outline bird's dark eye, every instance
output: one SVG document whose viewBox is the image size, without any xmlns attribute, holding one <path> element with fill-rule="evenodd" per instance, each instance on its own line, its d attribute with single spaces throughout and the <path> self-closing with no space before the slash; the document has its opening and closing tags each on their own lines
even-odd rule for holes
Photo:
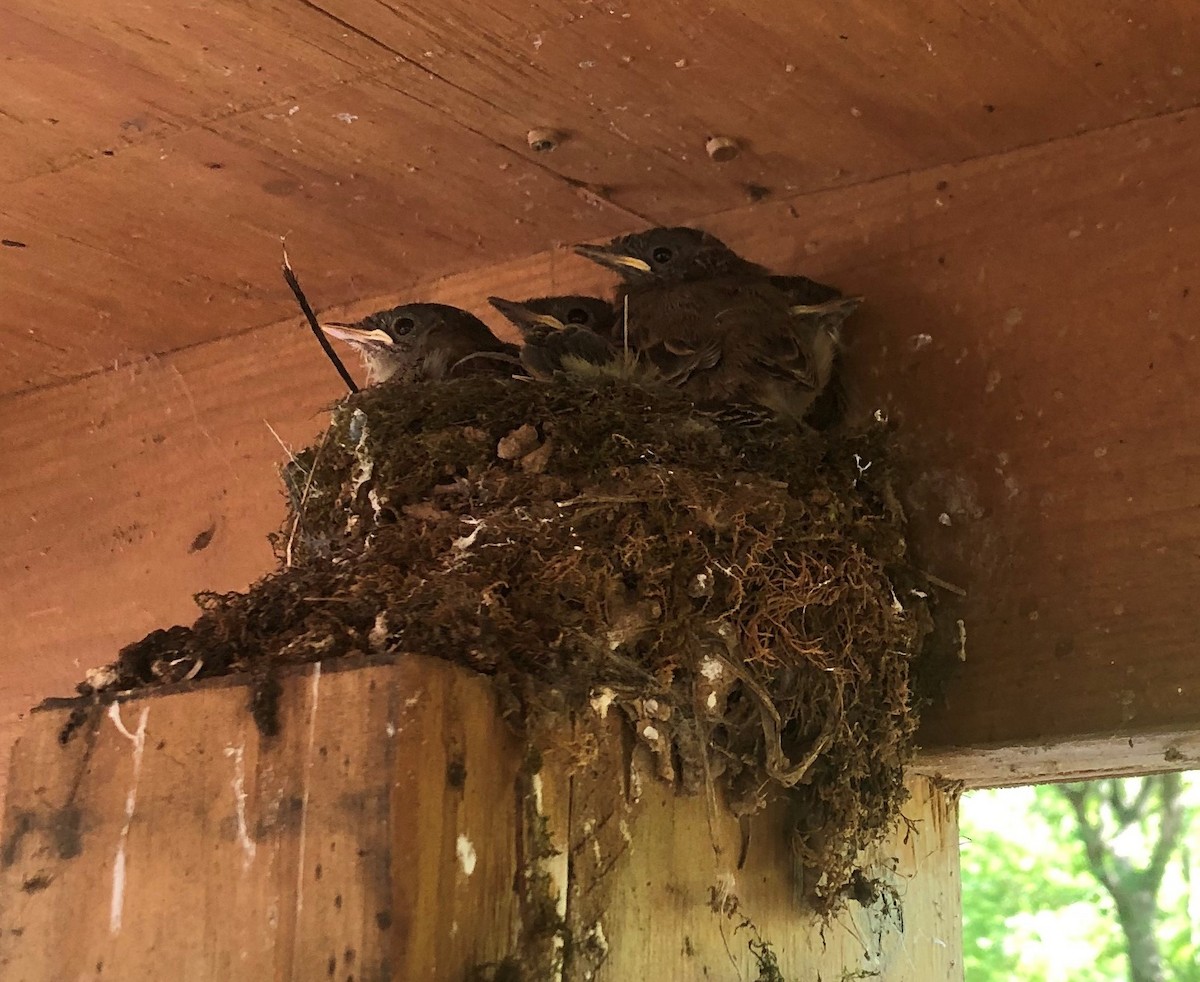
<svg viewBox="0 0 1200 982">
<path fill-rule="evenodd" d="M 653 250 L 652 255 L 653 260 L 659 264 L 664 264 L 669 262 L 673 256 L 673 251 L 669 248 L 661 246 Z"/>
<path fill-rule="evenodd" d="M 579 325 L 587 323 L 588 317 L 586 310 L 579 308 L 572 308 L 567 313 L 565 322 L 568 324 L 574 324 Z"/>
<path fill-rule="evenodd" d="M 413 330 L 415 323 L 413 319 L 408 317 L 404 317 L 397 320 L 394 326 L 395 332 L 399 335 L 407 335 Z"/>
</svg>

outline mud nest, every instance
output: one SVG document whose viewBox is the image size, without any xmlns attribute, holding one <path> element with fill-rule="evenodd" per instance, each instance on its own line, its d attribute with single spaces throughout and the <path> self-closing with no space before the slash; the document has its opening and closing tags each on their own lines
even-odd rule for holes
<svg viewBox="0 0 1200 982">
<path fill-rule="evenodd" d="M 547 713 L 622 714 L 665 778 L 686 794 L 718 787 L 738 815 L 753 814 L 773 797 L 786 796 L 795 817 L 794 845 L 812 903 L 826 913 L 848 895 L 858 852 L 884 835 L 898 817 L 917 722 L 910 673 L 930 626 L 922 578 L 906 561 L 902 514 L 892 490 L 885 427 L 834 437 L 783 424 L 747 427 L 696 412 L 679 393 L 615 377 L 536 384 L 484 378 L 372 387 L 336 406 L 328 432 L 284 468 L 290 514 L 274 541 L 280 566 L 245 593 L 200 595 L 201 615 L 193 626 L 160 631 L 129 647 L 83 691 L 98 694 L 241 671 L 255 676 L 256 719 L 270 733 L 278 674 L 284 666 L 351 655 L 428 653 L 495 677 L 520 723 Z"/>
</svg>

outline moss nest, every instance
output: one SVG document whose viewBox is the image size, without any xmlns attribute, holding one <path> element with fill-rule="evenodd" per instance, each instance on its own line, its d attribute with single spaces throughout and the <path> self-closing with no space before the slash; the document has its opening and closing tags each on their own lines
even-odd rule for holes
<svg viewBox="0 0 1200 982">
<path fill-rule="evenodd" d="M 496 677 L 518 723 L 528 724 L 549 713 L 620 713 L 653 757 L 660 775 L 686 794 L 717 785 L 737 814 L 751 815 L 773 797 L 786 796 L 796 817 L 794 843 L 811 901 L 827 913 L 847 895 L 859 850 L 879 839 L 897 819 L 917 721 L 910 673 L 931 626 L 924 581 L 906 560 L 903 516 L 892 491 L 886 427 L 836 437 L 778 423 L 749 427 L 698 412 L 678 392 L 611 375 L 538 384 L 487 378 L 375 386 L 338 404 L 326 434 L 285 468 L 290 513 L 274 540 L 280 566 L 245 593 L 199 596 L 202 613 L 194 625 L 157 632 L 128 648 L 83 690 L 100 695 L 190 678 L 249 672 L 255 677 L 256 720 L 270 733 L 279 671 L 286 665 L 356 655 L 429 654 Z"/>
</svg>

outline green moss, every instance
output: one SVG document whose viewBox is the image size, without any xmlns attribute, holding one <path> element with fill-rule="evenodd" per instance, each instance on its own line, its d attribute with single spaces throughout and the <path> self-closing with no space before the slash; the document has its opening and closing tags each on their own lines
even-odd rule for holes
<svg viewBox="0 0 1200 982">
<path fill-rule="evenodd" d="M 205 597 L 203 614 L 192 628 L 161 632 L 123 652 L 112 689 L 155 683 L 164 664 L 200 658 L 202 676 L 357 654 L 425 652 L 501 678 L 527 718 L 552 709 L 586 710 L 589 699 L 605 689 L 641 734 L 652 721 L 659 772 L 683 793 L 696 793 L 711 774 L 737 813 L 753 813 L 772 795 L 785 795 L 795 806 L 795 848 L 816 908 L 828 911 L 843 895 L 858 851 L 888 830 L 903 800 L 902 767 L 911 758 L 916 721 L 909 672 L 931 623 L 916 577 L 906 565 L 903 520 L 892 491 L 885 430 L 832 438 L 779 423 L 743 428 L 697 412 L 678 392 L 634 379 L 600 375 L 548 384 L 485 379 L 374 387 L 337 406 L 328 432 L 287 469 L 290 514 L 275 539 L 280 568 L 245 593 Z"/>
</svg>

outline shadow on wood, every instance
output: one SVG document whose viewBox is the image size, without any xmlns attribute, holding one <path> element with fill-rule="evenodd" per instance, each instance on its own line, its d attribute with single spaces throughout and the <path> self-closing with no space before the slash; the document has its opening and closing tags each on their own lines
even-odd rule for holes
<svg viewBox="0 0 1200 982">
<path fill-rule="evenodd" d="M 562 734 L 531 776 L 523 747 L 502 720 L 488 681 L 435 659 L 406 657 L 392 664 L 323 671 L 319 665 L 284 682 L 282 736 L 262 742 L 247 713 L 245 688 L 228 684 L 119 703 L 63 748 L 56 739 L 66 715 L 58 710 L 33 716 L 15 751 L 0 856 L 0 969 L 13 982 L 79 978 L 460 980 L 520 949 L 566 960 L 562 978 L 690 980 L 758 978 L 752 939 L 770 943 L 786 979 L 867 971 L 889 981 L 960 977 L 955 803 L 923 779 L 914 779 L 906 827 L 869 859 L 869 873 L 887 886 L 875 902 L 850 908 L 825 930 L 795 908 L 783 815 L 776 809 L 750 823 L 748 844 L 737 822 L 709 798 L 678 798 L 623 748 L 615 721 L 610 719 L 594 754 L 576 752 L 587 741 Z"/>
</svg>

